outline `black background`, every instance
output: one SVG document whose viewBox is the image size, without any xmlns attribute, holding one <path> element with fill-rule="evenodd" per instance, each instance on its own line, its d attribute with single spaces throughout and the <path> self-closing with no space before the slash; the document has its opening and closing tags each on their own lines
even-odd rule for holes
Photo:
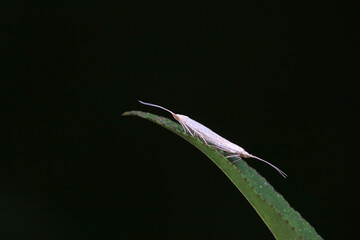
<svg viewBox="0 0 360 240">
<path fill-rule="evenodd" d="M 196 3 L 142 2 L 108 4 L 80 3 L 25 3 L 1 7 L 1 80 L 6 86 L 1 87 L 2 109 L 2 140 L 0 170 L 0 239 L 32 239 L 39 237 L 56 239 L 272 239 L 272 235 L 245 199 L 213 163 L 188 143 L 170 132 L 142 119 L 120 116 L 126 110 L 142 110 L 169 117 L 168 112 L 138 104 L 138 99 L 161 105 L 201 122 L 226 138 L 278 166 L 290 176 L 285 180 L 269 166 L 251 159 L 246 161 L 261 173 L 316 230 L 325 239 L 349 238 L 359 224 L 358 185 L 358 88 L 353 83 L 359 79 L 359 26 L 356 22 L 360 6 L 342 1 L 300 1 L 280 3 L 264 1 L 249 1 L 245 3 Z"/>
</svg>

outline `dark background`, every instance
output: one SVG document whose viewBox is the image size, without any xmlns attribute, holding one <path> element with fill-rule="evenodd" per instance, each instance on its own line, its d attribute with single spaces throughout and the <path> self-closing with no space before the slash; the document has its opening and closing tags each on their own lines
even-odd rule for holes
<svg viewBox="0 0 360 240">
<path fill-rule="evenodd" d="M 0 68 L 2 108 L 1 126 L 2 138 L 0 169 L 0 239 L 7 239 L 120 239 L 272 239 L 272 235 L 245 199 L 213 163 L 188 143 L 170 132 L 147 121 L 133 117 L 120 117 L 125 110 L 142 110 L 169 117 L 169 113 L 139 104 L 138 99 L 162 105 L 178 113 L 187 115 L 248 150 L 280 167 L 290 176 L 285 180 L 269 166 L 251 159 L 246 161 L 261 173 L 316 230 L 325 239 L 346 238 L 357 231 L 359 225 L 358 182 L 358 131 L 359 89 L 352 83 L 359 79 L 359 27 L 356 23 L 360 7 L 345 1 L 300 1 L 281 3 L 262 1 L 249 1 L 235 5 L 224 3 L 171 3 L 167 2 L 99 4 L 19 3 L 13 6 L 2 6 L 1 11 Z"/>
</svg>

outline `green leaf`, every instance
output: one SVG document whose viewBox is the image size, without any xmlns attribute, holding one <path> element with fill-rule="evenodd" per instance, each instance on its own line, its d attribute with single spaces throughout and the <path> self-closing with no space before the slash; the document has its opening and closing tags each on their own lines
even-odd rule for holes
<svg viewBox="0 0 360 240">
<path fill-rule="evenodd" d="M 233 163 L 223 156 L 224 153 L 208 146 L 198 139 L 188 134 L 185 134 L 181 126 L 173 121 L 167 118 L 139 111 L 123 112 L 123 116 L 133 115 L 147 119 L 162 126 L 180 136 L 192 144 L 212 160 L 225 174 L 240 191 L 249 202 L 270 230 L 276 239 L 322 239 L 316 232 L 314 228 L 293 209 L 283 197 L 283 196 L 276 192 L 266 179 L 261 176 L 243 160 Z"/>
</svg>

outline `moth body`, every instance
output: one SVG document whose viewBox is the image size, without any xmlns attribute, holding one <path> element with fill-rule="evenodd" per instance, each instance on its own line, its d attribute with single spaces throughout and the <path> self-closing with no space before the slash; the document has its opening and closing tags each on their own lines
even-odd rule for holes
<svg viewBox="0 0 360 240">
<path fill-rule="evenodd" d="M 198 136 L 204 140 L 206 144 L 210 143 L 210 145 L 214 145 L 215 146 L 219 149 L 223 150 L 227 152 L 235 154 L 244 155 L 244 157 L 250 156 L 251 155 L 244 150 L 244 149 L 237 145 L 224 138 L 205 126 L 186 116 L 177 114 L 177 115 L 183 123 L 184 125 L 189 126 L 190 129 L 192 129 L 193 133 Z"/>
<path fill-rule="evenodd" d="M 171 113 L 174 118 L 179 122 L 184 129 L 185 133 L 188 132 L 193 136 L 198 136 L 203 140 L 205 144 L 210 145 L 215 148 L 231 154 L 233 154 L 225 157 L 227 158 L 234 157 L 241 160 L 241 157 L 248 158 L 254 158 L 259 160 L 271 166 L 279 172 L 283 177 L 288 176 L 284 172 L 274 165 L 270 163 L 265 160 L 253 155 L 248 153 L 241 147 L 237 145 L 222 137 L 208 128 L 202 124 L 194 120 L 187 116 L 179 114 L 176 114 L 169 110 L 165 108 L 158 105 L 138 101 L 142 104 L 160 108 Z"/>
</svg>

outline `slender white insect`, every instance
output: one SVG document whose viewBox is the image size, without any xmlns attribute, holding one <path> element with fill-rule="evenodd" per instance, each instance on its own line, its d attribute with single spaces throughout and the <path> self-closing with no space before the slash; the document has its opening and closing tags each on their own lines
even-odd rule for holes
<svg viewBox="0 0 360 240">
<path fill-rule="evenodd" d="M 210 129 L 192 119 L 187 116 L 179 114 L 176 114 L 169 110 L 161 106 L 141 101 L 138 101 L 142 104 L 159 108 L 171 113 L 174 118 L 179 122 L 184 129 L 185 133 L 188 132 L 193 136 L 197 136 L 201 138 L 204 142 L 206 144 L 228 153 L 233 154 L 225 157 L 228 158 L 233 157 L 241 159 L 241 157 L 248 158 L 254 158 L 266 163 L 275 169 L 286 179 L 287 175 L 284 172 L 274 165 L 258 157 L 248 153 L 244 149 L 237 145 L 231 142 L 217 134 Z"/>
</svg>

